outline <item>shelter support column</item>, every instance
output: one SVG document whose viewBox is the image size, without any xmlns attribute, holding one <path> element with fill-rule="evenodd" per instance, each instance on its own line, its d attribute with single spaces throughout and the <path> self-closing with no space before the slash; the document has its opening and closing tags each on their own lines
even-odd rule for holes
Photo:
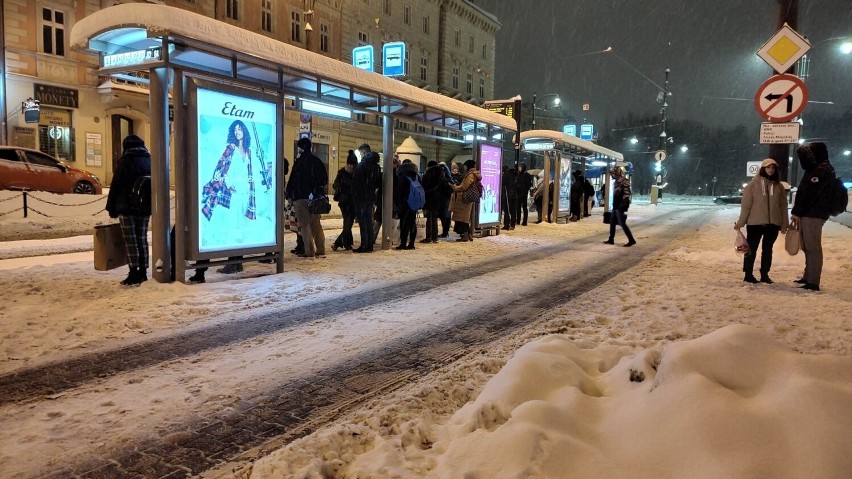
<svg viewBox="0 0 852 479">
<path fill-rule="evenodd" d="M 169 123 L 168 118 L 168 79 L 169 71 L 165 66 L 150 69 L 150 93 L 149 97 L 150 129 L 149 149 L 152 159 L 151 170 L 152 209 L 151 226 L 152 237 L 151 252 L 152 266 L 151 277 L 161 283 L 170 282 L 171 259 L 170 254 L 170 185 L 169 181 L 170 171 Z"/>
<path fill-rule="evenodd" d="M 543 222 L 548 222 L 548 213 L 550 213 L 549 205 L 550 199 L 550 186 L 551 177 L 550 173 L 551 169 L 551 151 L 546 151 L 543 156 L 543 168 L 542 183 L 543 181 L 542 197 L 541 218 Z"/>
<path fill-rule="evenodd" d="M 394 146 L 393 137 L 394 119 L 390 114 L 386 113 L 383 117 L 383 163 L 382 209 L 382 250 L 390 249 L 394 231 L 393 208 L 393 177 L 394 173 L 393 164 L 393 150 Z"/>
</svg>

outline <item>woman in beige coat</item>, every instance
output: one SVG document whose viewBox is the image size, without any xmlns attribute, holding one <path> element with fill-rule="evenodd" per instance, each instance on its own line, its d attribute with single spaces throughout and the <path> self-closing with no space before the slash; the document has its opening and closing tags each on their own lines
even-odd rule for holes
<svg viewBox="0 0 852 479">
<path fill-rule="evenodd" d="M 777 170 L 777 163 L 771 159 L 765 159 L 761 164 L 760 170 L 744 189 L 739 218 L 733 228 L 738 230 L 745 225 L 747 230 L 747 241 L 749 245 L 749 251 L 744 257 L 743 265 L 744 281 L 752 283 L 759 282 L 752 273 L 758 246 L 761 246 L 760 282 L 769 284 L 773 283 L 768 274 L 770 270 L 772 261 L 772 250 L 779 233 L 786 234 L 789 223 L 787 195 L 784 187 L 780 182 Z"/>
<path fill-rule="evenodd" d="M 461 236 L 457 241 L 472 241 L 470 225 L 472 210 L 477 203 L 465 203 L 462 199 L 462 193 L 472 186 L 476 180 L 481 180 L 481 175 L 476 168 L 476 164 L 474 160 L 468 160 L 463 164 L 466 168 L 465 174 L 461 181 L 458 185 L 451 185 L 454 191 L 451 201 L 452 220 L 454 221 L 454 231 Z"/>
</svg>

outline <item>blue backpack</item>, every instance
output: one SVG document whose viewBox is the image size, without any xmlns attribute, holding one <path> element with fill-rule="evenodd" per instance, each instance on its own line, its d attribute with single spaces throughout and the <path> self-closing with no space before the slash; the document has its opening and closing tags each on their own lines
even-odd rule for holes
<svg viewBox="0 0 852 479">
<path fill-rule="evenodd" d="M 425 204 L 425 191 L 417 175 L 413 178 L 409 177 L 410 185 L 409 193 L 407 201 L 408 206 L 412 211 L 416 211 L 422 208 Z"/>
</svg>

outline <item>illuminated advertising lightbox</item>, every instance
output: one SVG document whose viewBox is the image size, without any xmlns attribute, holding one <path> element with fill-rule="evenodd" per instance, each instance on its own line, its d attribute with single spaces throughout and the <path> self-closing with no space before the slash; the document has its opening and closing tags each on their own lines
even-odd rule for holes
<svg viewBox="0 0 852 479">
<path fill-rule="evenodd" d="M 558 169 L 559 173 L 559 194 L 557 211 L 562 212 L 570 211 L 570 189 L 572 185 L 571 166 L 571 157 L 569 156 L 564 157 L 560 156 Z"/>
<path fill-rule="evenodd" d="M 199 87 L 197 89 L 197 167 L 196 183 L 198 195 L 197 210 L 197 245 L 200 253 L 240 250 L 276 245 L 278 211 L 276 211 L 277 172 L 277 107 L 276 102 Z"/>
<path fill-rule="evenodd" d="M 484 189 L 484 193 L 479 205 L 478 225 L 482 226 L 495 225 L 500 224 L 501 210 L 500 200 L 501 194 L 502 154 L 502 149 L 499 145 L 484 143 L 479 143 L 479 167 L 482 178 L 482 182 Z"/>
</svg>

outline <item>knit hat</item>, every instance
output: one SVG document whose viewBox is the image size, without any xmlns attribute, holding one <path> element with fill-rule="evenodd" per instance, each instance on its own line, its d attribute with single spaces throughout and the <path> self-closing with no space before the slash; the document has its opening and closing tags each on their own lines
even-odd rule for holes
<svg viewBox="0 0 852 479">
<path fill-rule="evenodd" d="M 126 137 L 123 141 L 123 149 L 127 150 L 133 148 L 144 147 L 145 145 L 143 140 L 139 136 L 131 134 Z"/>
<path fill-rule="evenodd" d="M 309 151 L 311 148 L 311 142 L 308 138 L 304 137 L 299 139 L 297 143 L 297 147 L 300 148 L 305 151 Z"/>
</svg>

